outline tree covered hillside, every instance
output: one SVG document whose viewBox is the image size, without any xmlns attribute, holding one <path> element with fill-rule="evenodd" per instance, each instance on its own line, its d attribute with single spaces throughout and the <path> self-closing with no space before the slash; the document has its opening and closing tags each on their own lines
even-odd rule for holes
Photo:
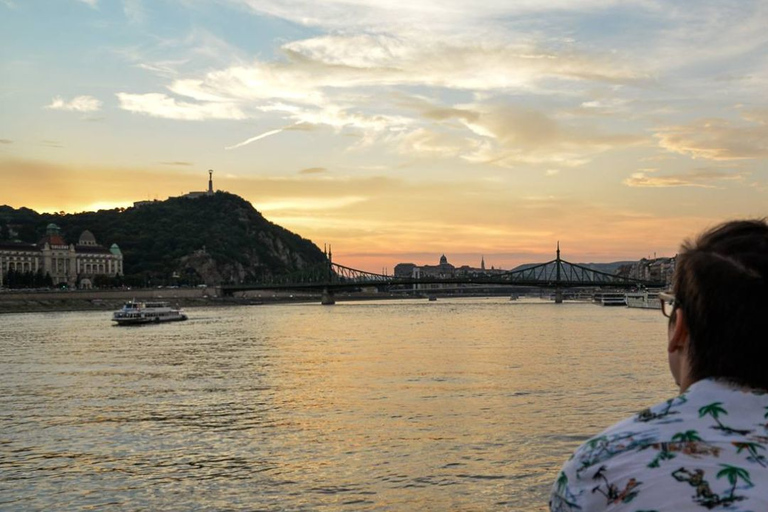
<svg viewBox="0 0 768 512">
<path fill-rule="evenodd" d="M 86 229 L 92 232 L 99 243 L 107 247 L 116 242 L 124 254 L 124 271 L 128 282 L 204 282 L 208 284 L 257 281 L 266 276 L 286 273 L 302 269 L 325 260 L 324 254 L 311 242 L 265 219 L 249 202 L 233 194 L 218 192 L 213 195 L 194 198 L 179 197 L 150 203 L 140 207 L 71 214 L 40 214 L 26 208 L 16 209 L 0 205 L 0 240 L 36 242 L 43 237 L 49 223 L 58 224 L 67 243 L 77 243 L 80 234 Z"/>
</svg>

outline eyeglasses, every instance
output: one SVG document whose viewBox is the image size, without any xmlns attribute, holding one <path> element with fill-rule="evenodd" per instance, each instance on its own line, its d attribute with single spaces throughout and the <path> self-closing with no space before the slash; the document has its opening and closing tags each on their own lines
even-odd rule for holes
<svg viewBox="0 0 768 512">
<path fill-rule="evenodd" d="M 680 304 L 673 293 L 661 292 L 658 295 L 661 305 L 662 314 L 669 319 L 673 312 Z"/>
</svg>

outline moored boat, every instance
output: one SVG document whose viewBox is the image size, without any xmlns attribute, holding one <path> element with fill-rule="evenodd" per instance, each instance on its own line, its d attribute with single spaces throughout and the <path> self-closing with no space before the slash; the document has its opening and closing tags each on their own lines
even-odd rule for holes
<svg viewBox="0 0 768 512">
<path fill-rule="evenodd" d="M 159 301 L 145 302 L 133 300 L 125 303 L 121 309 L 113 313 L 112 321 L 116 322 L 119 325 L 137 325 L 151 323 L 155 323 L 187 320 L 186 314 L 181 310 L 170 307 L 167 302 L 157 302 Z"/>
<path fill-rule="evenodd" d="M 626 302 L 625 293 L 609 292 L 601 292 L 595 294 L 594 299 L 595 302 L 604 306 L 625 306 Z"/>
<path fill-rule="evenodd" d="M 630 292 L 626 293 L 626 305 L 631 308 L 654 309 L 661 309 L 661 303 L 659 299 L 659 292 L 654 290 L 642 290 L 635 292 Z"/>
</svg>

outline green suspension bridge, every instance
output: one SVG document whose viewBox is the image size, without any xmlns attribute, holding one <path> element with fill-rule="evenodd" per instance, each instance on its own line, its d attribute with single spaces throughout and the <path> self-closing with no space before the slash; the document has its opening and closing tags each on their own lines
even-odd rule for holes
<svg viewBox="0 0 768 512">
<path fill-rule="evenodd" d="M 372 273 L 334 263 L 330 251 L 326 261 L 291 274 L 274 276 L 259 283 L 224 285 L 220 286 L 220 295 L 231 296 L 238 292 L 265 290 L 321 291 L 323 304 L 333 304 L 334 292 L 359 290 L 364 287 L 375 287 L 379 289 L 398 287 L 429 285 L 499 285 L 555 289 L 555 302 L 562 302 L 563 290 L 571 288 L 601 288 L 612 289 L 659 288 L 666 286 L 664 282 L 640 280 L 599 271 L 561 259 L 559 242 L 555 259 L 522 269 L 500 273 L 489 273 L 480 270 L 453 276 L 427 275 L 412 277 L 397 277 L 392 275 Z M 420 291 L 437 291 L 432 289 Z"/>
</svg>

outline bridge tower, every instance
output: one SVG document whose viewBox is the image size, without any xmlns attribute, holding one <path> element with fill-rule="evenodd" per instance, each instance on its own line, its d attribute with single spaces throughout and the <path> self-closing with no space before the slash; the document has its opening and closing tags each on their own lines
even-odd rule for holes
<svg viewBox="0 0 768 512">
<path fill-rule="evenodd" d="M 555 300 L 555 304 L 563 304 L 563 292 L 560 286 L 561 280 L 561 267 L 560 246 L 558 240 L 557 244 L 556 261 L 556 275 Z"/>
<path fill-rule="evenodd" d="M 322 292 L 321 299 L 321 305 L 335 305 L 335 298 L 332 290 L 327 287 L 325 287 Z M 332 253 L 332 249 L 330 245 L 328 245 L 326 254 L 327 262 L 327 280 L 330 284 L 333 280 Z"/>
</svg>

